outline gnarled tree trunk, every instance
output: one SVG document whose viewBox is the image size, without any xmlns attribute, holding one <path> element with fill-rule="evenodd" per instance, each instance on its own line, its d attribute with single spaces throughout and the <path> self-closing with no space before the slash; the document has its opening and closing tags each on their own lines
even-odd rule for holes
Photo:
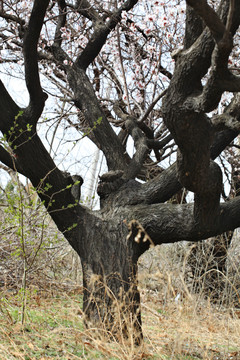
<svg viewBox="0 0 240 360">
<path fill-rule="evenodd" d="M 128 237 L 128 229 L 126 223 L 123 218 L 119 217 L 108 219 L 103 216 L 100 218 L 95 216 L 91 216 L 89 221 L 84 244 L 83 254 L 80 255 L 83 269 L 83 281 L 84 291 L 83 308 L 87 327 L 96 327 L 105 331 L 105 335 L 109 334 L 115 337 L 119 340 L 123 337 L 128 337 L 133 333 L 135 343 L 139 343 L 142 337 L 141 324 L 140 301 L 140 296 L 137 287 L 137 259 L 136 246 L 132 237 Z"/>
<path fill-rule="evenodd" d="M 29 19 L 14 16 L 4 1 L 0 14 L 8 23 L 15 22 L 14 47 L 10 45 L 9 51 L 17 48 L 23 55 L 26 85 L 29 95 L 29 105 L 21 110 L 0 81 L 0 129 L 9 145 L 0 147 L 0 161 L 29 178 L 58 228 L 81 258 L 84 279 L 84 311 L 87 324 L 106 330 L 116 337 L 129 336 L 133 330 L 135 342 L 139 344 L 141 337 L 140 297 L 137 287 L 137 259 L 152 244 L 171 243 L 182 240 L 197 241 L 232 230 L 240 225 L 240 197 L 221 204 L 222 176 L 219 166 L 212 160 L 239 134 L 240 111 L 239 94 L 235 94 L 221 115 L 211 116 L 212 112 L 217 108 L 223 92 L 240 92 L 240 79 L 228 69 L 228 60 L 233 48 L 233 38 L 240 24 L 240 2 L 221 0 L 217 12 L 205 1 L 186 0 L 187 7 L 184 49 L 174 53 L 175 67 L 173 74 L 168 73 L 169 87 L 143 108 L 136 102 L 134 88 L 127 90 L 127 78 L 122 89 L 117 72 L 113 77 L 113 98 L 99 100 L 99 92 L 94 90 L 95 74 L 92 65 L 97 59 L 111 31 L 120 25 L 123 14 L 133 9 L 138 0 L 126 0 L 112 5 L 111 11 L 106 11 L 99 2 L 77 1 L 73 2 L 42 0 L 34 0 Z M 56 165 L 37 134 L 37 124 L 44 108 L 47 96 L 41 85 L 38 64 L 40 59 L 53 69 L 53 83 L 59 80 L 59 90 L 63 95 L 63 102 L 67 101 L 83 115 L 85 126 L 79 121 L 78 125 L 81 132 L 87 135 L 104 154 L 109 172 L 101 177 L 98 192 L 100 196 L 101 210 L 92 212 L 79 203 L 80 190 L 76 192 L 76 178 L 80 186 L 82 182 L 80 177 L 64 174 Z M 135 180 L 143 173 L 145 162 L 154 150 L 157 162 L 161 161 L 160 151 L 172 138 L 178 147 L 178 162 L 143 184 Z M 171 134 L 160 142 L 154 123 L 148 122 L 148 117 L 156 104 L 162 97 L 162 106 L 158 113 Z M 74 19 L 71 23 L 68 10 L 78 22 L 82 17 L 83 34 L 88 33 L 86 43 L 79 46 L 77 41 L 73 54 L 68 45 L 72 40 Z M 194 204 L 163 204 L 183 187 L 194 193 Z M 114 67 L 110 54 L 104 68 L 103 58 L 97 66 L 102 74 L 102 86 L 106 85 L 106 76 L 112 78 Z M 45 39 L 39 51 L 39 41 L 43 25 L 47 27 L 50 22 L 49 34 L 54 32 L 52 39 Z M 155 36 L 149 35 L 140 26 L 137 30 L 143 37 L 139 42 L 140 47 L 153 40 Z M 113 113 L 120 121 L 121 131 L 117 135 L 110 123 Z M 125 140 L 129 135 L 133 139 L 135 151 L 133 155 L 128 153 Z M 132 92 L 132 103 L 124 104 L 123 94 Z M 62 30 L 69 29 L 70 39 L 65 41 Z M 122 30 L 128 35 L 127 21 Z M 166 73 L 159 62 L 158 70 Z M 7 40 L 10 36 L 3 34 L 3 39 Z M 150 57 L 158 59 L 159 54 Z M 156 87 L 153 82 L 149 89 Z M 121 49 L 120 36 L 118 40 Z M 146 98 L 152 98 L 146 93 Z"/>
</svg>

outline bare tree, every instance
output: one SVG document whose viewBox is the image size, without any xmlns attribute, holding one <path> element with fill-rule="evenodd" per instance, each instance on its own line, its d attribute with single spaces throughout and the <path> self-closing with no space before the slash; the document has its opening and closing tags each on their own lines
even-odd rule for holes
<svg viewBox="0 0 240 360">
<path fill-rule="evenodd" d="M 45 0 L 25 1 L 5 0 L 0 11 L 2 22 L 0 37 L 4 46 L 1 62 L 14 67 L 24 62 L 24 74 L 30 101 L 27 107 L 20 108 L 0 81 L 0 128 L 9 146 L 0 146 L 0 161 L 29 178 L 40 196 L 53 220 L 80 257 L 83 270 L 84 298 L 83 305 L 87 324 L 103 325 L 114 334 L 118 332 L 116 304 L 121 303 L 121 328 L 128 332 L 128 320 L 132 319 L 136 334 L 136 343 L 142 338 L 141 327 L 140 298 L 137 286 L 137 260 L 153 244 L 171 243 L 184 240 L 196 241 L 234 229 L 240 225 L 240 197 L 220 203 L 222 188 L 222 171 L 214 160 L 239 133 L 240 107 L 239 97 L 240 83 L 236 59 L 240 13 L 240 2 L 221 0 L 209 4 L 206 0 L 193 1 L 189 0 L 165 4 L 158 1 L 140 2 L 133 0 L 106 2 L 82 0 L 70 1 L 61 0 L 55 1 Z M 108 172 L 100 177 L 98 192 L 100 199 L 100 211 L 90 211 L 79 203 L 78 195 L 74 198 L 72 188 L 82 184 L 82 179 L 60 171 L 44 146 L 37 132 L 37 126 L 49 94 L 59 101 L 65 101 L 76 110 L 74 115 L 66 114 L 64 121 L 90 138 L 105 156 Z M 194 204 L 164 203 L 183 188 L 194 193 Z M 40 71 L 57 88 L 53 95 L 47 85 L 44 90 L 40 80 Z M 177 161 L 167 169 L 162 160 L 177 150 Z M 225 107 L 222 101 L 226 92 L 233 94 Z M 129 153 L 128 139 L 134 142 L 134 154 Z M 118 127 L 121 131 L 115 132 L 113 127 Z M 185 34 L 182 26 L 185 18 Z"/>
</svg>

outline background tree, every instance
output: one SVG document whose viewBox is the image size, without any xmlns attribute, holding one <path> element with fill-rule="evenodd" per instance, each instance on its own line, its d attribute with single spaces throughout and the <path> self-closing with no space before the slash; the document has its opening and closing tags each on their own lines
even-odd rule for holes
<svg viewBox="0 0 240 360">
<path fill-rule="evenodd" d="M 153 244 L 169 243 L 183 240 L 196 241 L 234 229 L 240 225 L 239 196 L 224 203 L 219 202 L 222 191 L 222 171 L 214 160 L 239 133 L 239 102 L 238 51 L 240 12 L 240 4 L 235 1 L 176 1 L 169 2 L 128 0 L 124 1 L 55 1 L 45 0 L 25 1 L 3 0 L 0 13 L 2 19 L 0 36 L 2 43 L 1 61 L 9 76 L 21 72 L 24 64 L 24 76 L 29 96 L 29 105 L 20 108 L 1 81 L 0 86 L 0 126 L 3 136 L 0 157 L 2 163 L 29 178 L 55 223 L 82 260 L 84 295 L 83 307 L 87 323 L 103 326 L 115 333 L 120 330 L 115 308 L 121 304 L 121 328 L 128 332 L 129 318 L 135 329 L 137 343 L 141 338 L 140 296 L 137 287 L 137 259 Z M 100 210 L 92 211 L 79 204 L 79 188 L 84 180 L 78 175 L 74 176 L 60 170 L 39 136 L 44 126 L 39 127 L 44 109 L 58 107 L 62 109 L 61 116 L 45 120 L 55 124 L 55 130 L 61 125 L 65 130 L 72 126 L 71 139 L 76 142 L 75 134 L 81 133 L 88 137 L 104 154 L 108 171 L 99 178 L 98 193 L 100 200 Z M 194 193 L 194 204 L 173 204 L 167 201 L 183 188 Z M 164 159 L 177 152 L 177 161 L 167 168 Z M 226 101 L 226 92 L 233 94 Z M 54 100 L 46 102 L 48 97 Z"/>
<path fill-rule="evenodd" d="M 214 301 L 223 300 L 223 292 L 226 285 L 226 279 L 228 279 L 228 252 L 232 243 L 234 231 L 229 231 L 214 237 L 197 243 L 189 244 L 190 248 L 186 261 L 187 266 L 185 273 L 185 278 L 192 292 L 205 294 Z M 223 194 L 224 201 L 228 201 L 232 198 L 239 195 L 240 184 L 239 171 L 238 146 L 237 142 L 229 145 L 220 157 L 221 164 L 226 177 L 226 184 L 229 189 L 227 195 L 223 189 Z M 231 301 L 229 296 L 225 301 Z"/>
</svg>

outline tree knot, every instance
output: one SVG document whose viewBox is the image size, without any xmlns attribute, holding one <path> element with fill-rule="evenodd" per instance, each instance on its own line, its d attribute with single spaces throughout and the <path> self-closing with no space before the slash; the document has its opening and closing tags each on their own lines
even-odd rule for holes
<svg viewBox="0 0 240 360">
<path fill-rule="evenodd" d="M 110 171 L 100 176 L 100 181 L 97 190 L 98 195 L 102 198 L 103 198 L 109 194 L 119 189 L 119 188 L 124 182 L 124 178 L 123 180 L 122 175 L 125 173 L 121 170 L 117 170 L 115 171 Z"/>
</svg>

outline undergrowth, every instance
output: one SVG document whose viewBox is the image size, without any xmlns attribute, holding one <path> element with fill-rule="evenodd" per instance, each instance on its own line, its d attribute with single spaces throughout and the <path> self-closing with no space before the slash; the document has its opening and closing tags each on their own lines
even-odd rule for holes
<svg viewBox="0 0 240 360">
<path fill-rule="evenodd" d="M 21 322 L 21 295 L 8 293 L 7 289 L 2 289 L 0 305 L 0 359 L 5 360 L 19 359 L 32 360 L 60 359 L 64 360 L 81 359 L 139 360 L 143 359 L 188 360 L 202 359 L 207 360 L 219 360 L 240 359 L 240 312 L 236 310 L 228 311 L 220 311 L 215 308 L 207 301 L 198 302 L 192 297 L 188 297 L 178 302 L 173 298 L 166 302 L 161 293 L 142 288 L 142 311 L 144 340 L 141 346 L 135 347 L 129 340 L 121 343 L 106 341 L 106 334 L 99 333 L 97 329 L 85 329 L 83 324 L 82 303 L 82 290 L 79 286 L 72 292 L 47 292 L 35 290 L 28 291 L 27 302 L 26 319 L 23 326 Z"/>
</svg>

